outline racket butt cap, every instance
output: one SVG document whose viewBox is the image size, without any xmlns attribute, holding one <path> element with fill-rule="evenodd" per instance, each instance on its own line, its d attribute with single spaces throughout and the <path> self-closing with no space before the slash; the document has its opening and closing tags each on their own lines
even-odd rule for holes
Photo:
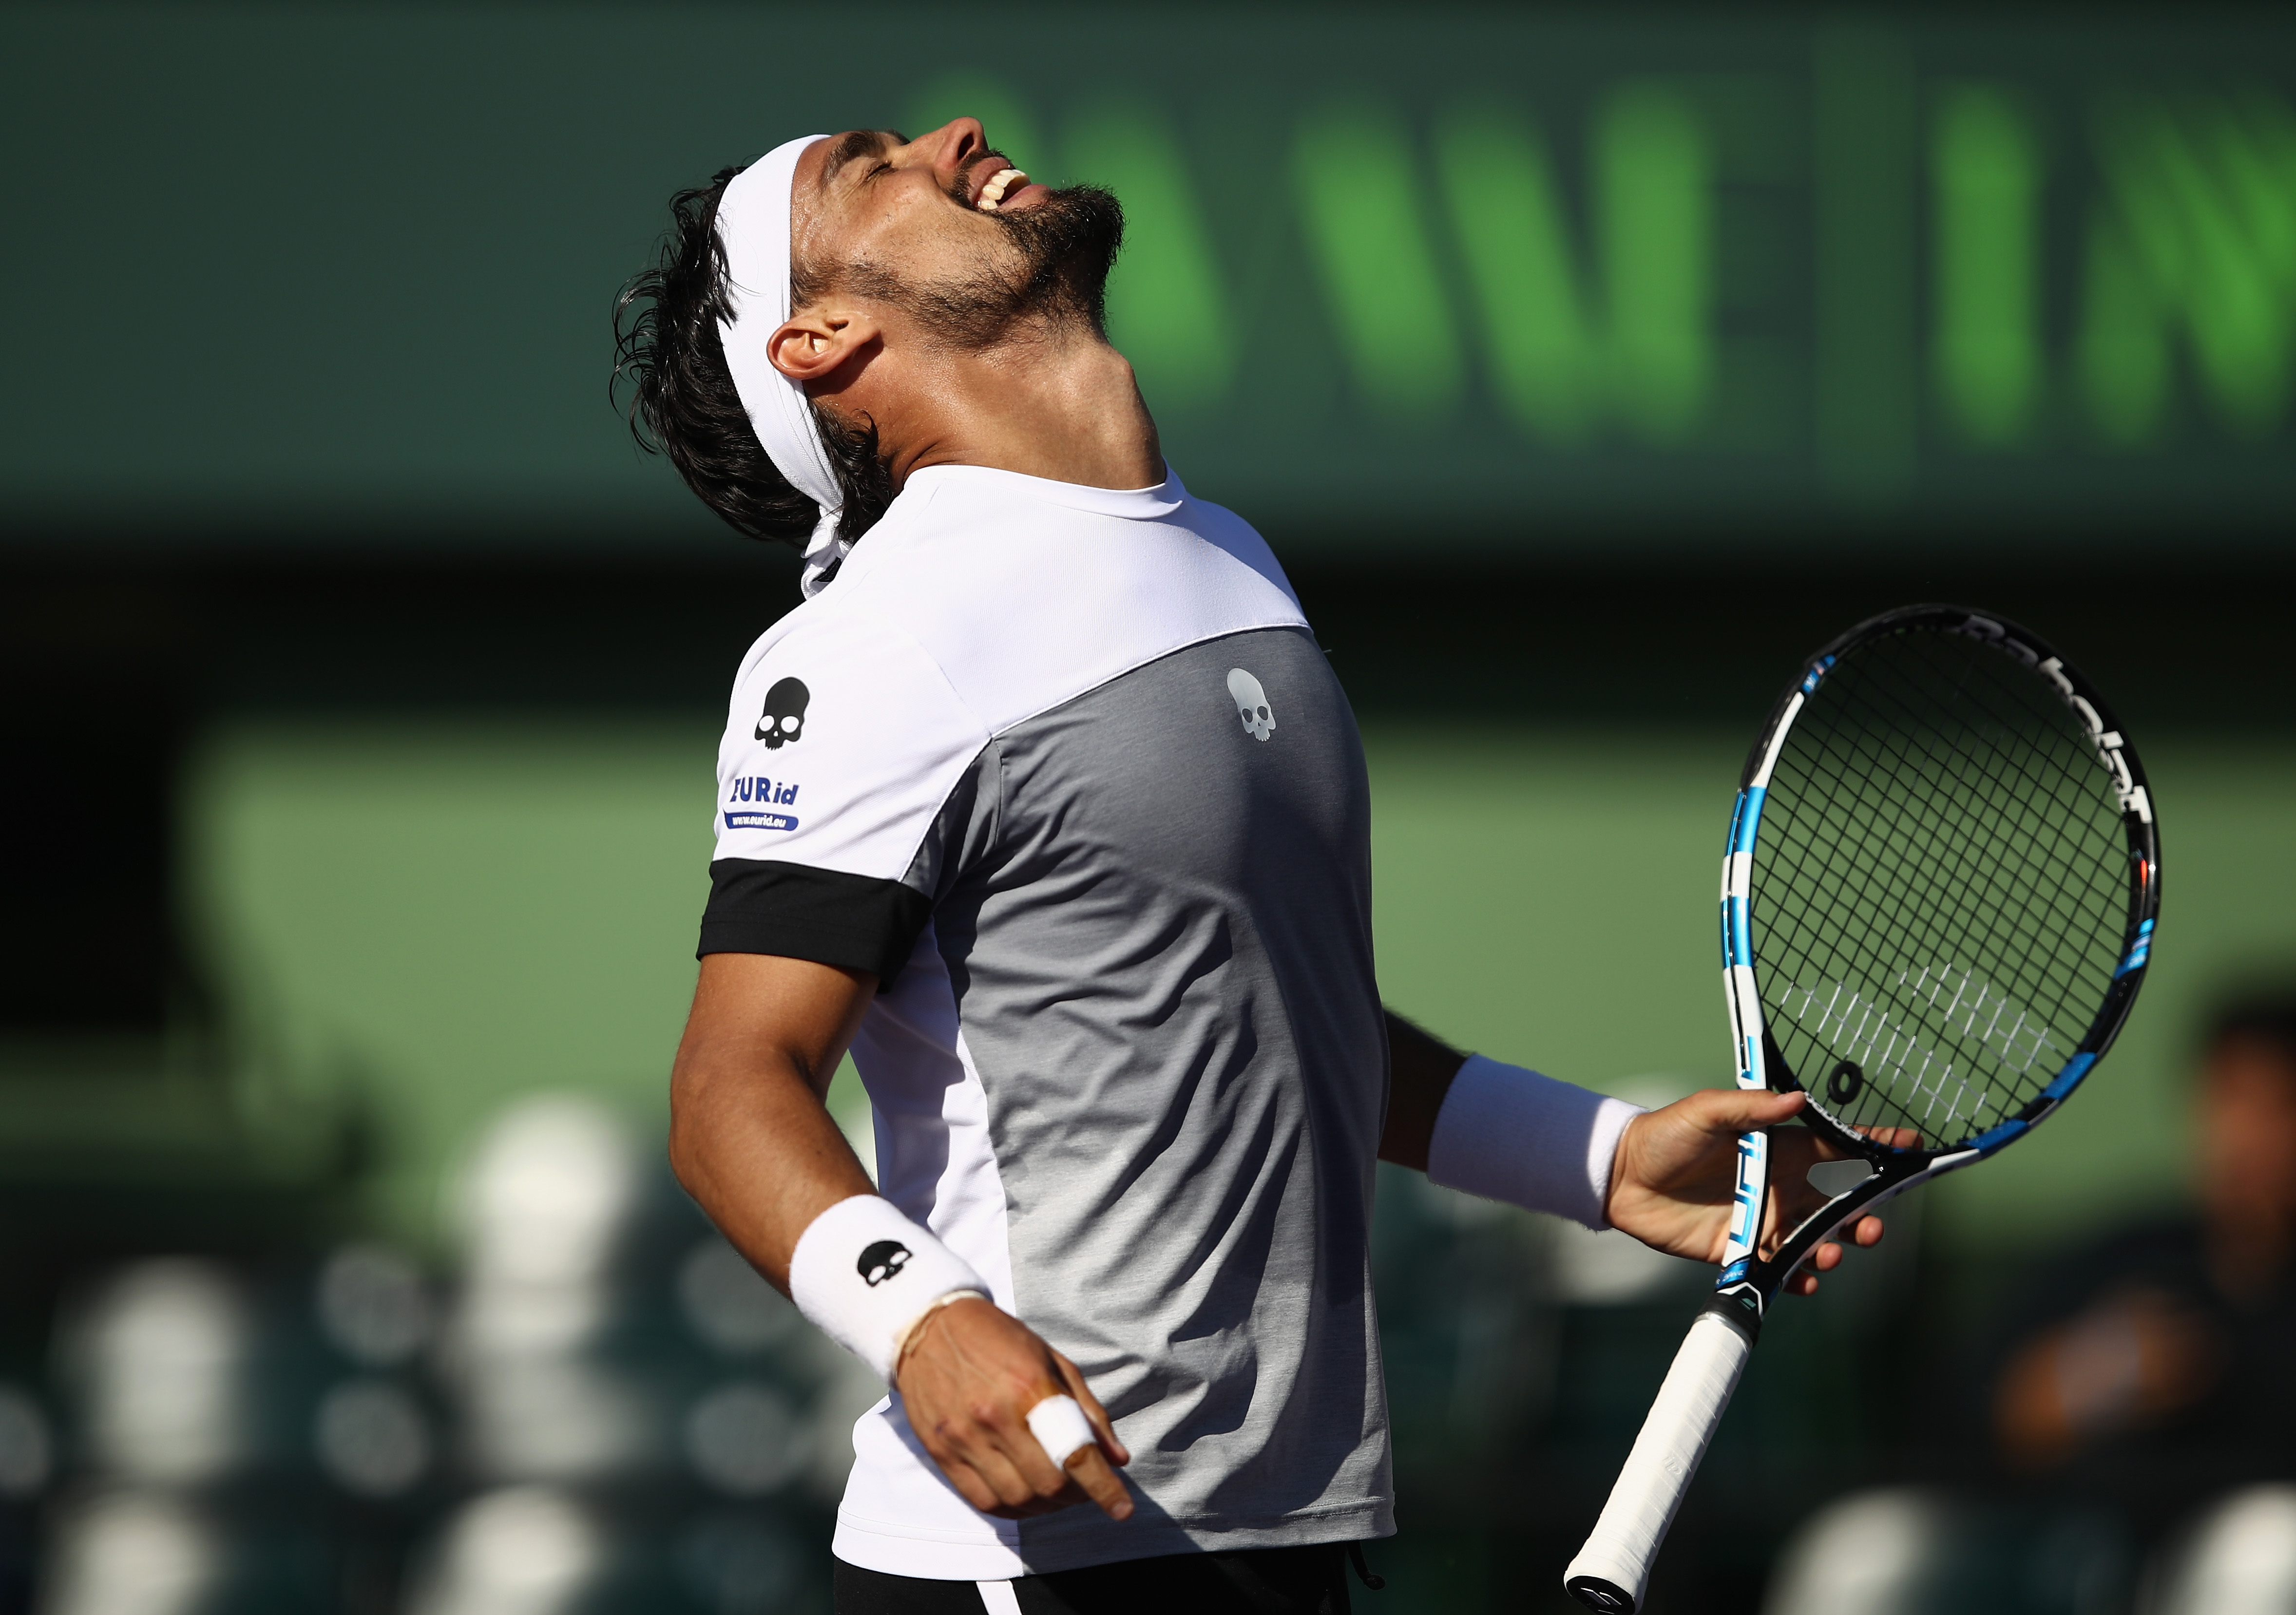
<svg viewBox="0 0 2296 1615">
<path fill-rule="evenodd" d="M 1565 1588 L 1580 1604 L 1606 1615 L 1632 1615 L 1637 1606 L 1632 1595 L 1609 1580 L 1595 1576 L 1582 1575 L 1568 1579 Z"/>
</svg>

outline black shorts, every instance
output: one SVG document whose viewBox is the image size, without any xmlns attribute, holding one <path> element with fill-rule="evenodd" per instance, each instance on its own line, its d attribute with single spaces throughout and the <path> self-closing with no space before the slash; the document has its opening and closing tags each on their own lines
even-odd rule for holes
<svg viewBox="0 0 2296 1615">
<path fill-rule="evenodd" d="M 1342 1544 L 1160 1556 L 1015 1578 L 1011 1583 L 1021 1615 L 1349 1615 L 1348 1557 Z M 834 1568 L 835 1615 L 981 1615 L 985 1606 L 976 1583 L 902 1577 L 865 1570 L 838 1561 Z"/>
</svg>

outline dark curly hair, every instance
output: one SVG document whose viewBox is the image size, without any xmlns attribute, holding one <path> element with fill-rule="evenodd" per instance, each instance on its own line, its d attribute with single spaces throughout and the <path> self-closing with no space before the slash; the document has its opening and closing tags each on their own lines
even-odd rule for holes
<svg viewBox="0 0 2296 1615">
<path fill-rule="evenodd" d="M 717 173 L 709 185 L 681 191 L 671 201 L 672 223 L 655 264 L 627 282 L 614 305 L 615 363 L 609 390 L 619 409 L 622 385 L 631 385 L 626 417 L 642 450 L 665 455 L 703 502 L 743 536 L 802 546 L 816 524 L 820 508 L 783 477 L 763 449 L 736 390 L 723 353 L 718 324 L 730 315 L 725 249 L 714 224 L 719 198 L 743 165 Z M 882 515 L 895 492 L 873 424 L 859 430 L 844 426 L 816 405 L 810 408 L 845 497 L 840 537 L 857 539 Z"/>
<path fill-rule="evenodd" d="M 2296 988 L 2278 985 L 2240 994 L 2220 1003 L 2206 1025 L 2202 1048 L 2210 1053 L 2228 1041 L 2252 1040 L 2271 1044 L 2291 1061 L 2296 1062 Z"/>
</svg>

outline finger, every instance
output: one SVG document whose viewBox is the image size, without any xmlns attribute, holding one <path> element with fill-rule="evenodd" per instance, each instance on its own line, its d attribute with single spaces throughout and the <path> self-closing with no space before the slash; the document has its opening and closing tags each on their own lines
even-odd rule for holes
<svg viewBox="0 0 2296 1615">
<path fill-rule="evenodd" d="M 1103 1449 L 1115 1464 L 1128 1464 L 1132 1455 L 1114 1432 L 1112 1422 L 1075 1365 L 1055 1350 L 1052 1356 L 1070 1395 L 1079 1405 L 1093 1425 Z"/>
<path fill-rule="evenodd" d="M 1806 1272 L 1800 1272 L 1791 1277 L 1784 1287 L 1787 1292 L 1798 1296 L 1807 1296 L 1814 1294 L 1820 1286 L 1816 1277 Z"/>
<path fill-rule="evenodd" d="M 1061 1481 L 1051 1482 L 1051 1491 L 1044 1489 L 1037 1477 L 1024 1472 L 1010 1454 L 999 1449 L 984 1452 L 973 1460 L 973 1465 L 996 1493 L 1000 1503 L 1008 1507 L 1017 1508 L 1031 1504 L 1060 1489 Z"/>
<path fill-rule="evenodd" d="M 1815 1130 L 1805 1127 L 1789 1130 L 1774 1142 L 1774 1150 L 1784 1146 L 1789 1152 L 1800 1157 L 1800 1163 L 1806 1170 L 1809 1165 L 1842 1160 L 1849 1152 L 1829 1138 Z"/>
<path fill-rule="evenodd" d="M 1885 1231 L 1885 1225 L 1881 1217 L 1870 1215 L 1861 1217 L 1851 1231 L 1851 1238 L 1859 1248 L 1870 1248 L 1881 1242 Z"/>
<path fill-rule="evenodd" d="M 1015 1508 L 1046 1495 L 1014 1461 L 1010 1440 L 996 1426 L 994 1409 L 976 1408 L 972 1425 L 955 1444 L 961 1460 L 971 1467 L 1003 1506 Z M 1038 1447 L 1035 1448 L 1036 1464 L 1054 1491 L 1061 1484 Z M 1019 1443 L 1034 1448 L 1035 1442 L 1025 1426 L 1019 1426 Z"/>
<path fill-rule="evenodd" d="M 1069 1476 L 1043 1444 L 1026 1418 L 1009 1408 L 1000 1406 L 990 1427 L 1000 1452 L 1021 1476 L 1035 1498 L 1050 1499 L 1069 1488 Z"/>
<path fill-rule="evenodd" d="M 1001 1500 L 993 1488 L 964 1460 L 955 1456 L 944 1457 L 934 1455 L 944 1475 L 970 1505 L 980 1513 L 994 1513 L 1003 1506 Z"/>
<path fill-rule="evenodd" d="M 1128 1519 L 1134 1511 L 1134 1501 L 1105 1455 L 1098 1447 L 1086 1447 L 1070 1455 L 1067 1466 L 1068 1474 L 1090 1500 L 1112 1520 L 1119 1521 Z"/>
<path fill-rule="evenodd" d="M 1715 1133 L 1740 1133 L 1776 1125 L 1797 1114 L 1806 1103 L 1806 1095 L 1799 1091 L 1778 1094 L 1761 1090 L 1711 1089 L 1700 1091 L 1683 1102 L 1700 1127 Z"/>
<path fill-rule="evenodd" d="M 1807 1263 L 1808 1267 L 1816 1272 L 1828 1272 L 1840 1265 L 1843 1256 L 1841 1247 L 1837 1243 L 1826 1242 L 1819 1245 L 1812 1253 Z"/>
</svg>

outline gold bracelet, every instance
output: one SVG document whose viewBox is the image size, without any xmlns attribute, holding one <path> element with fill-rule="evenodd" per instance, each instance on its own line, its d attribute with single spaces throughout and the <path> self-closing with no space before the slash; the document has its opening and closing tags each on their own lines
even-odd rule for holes
<svg viewBox="0 0 2296 1615">
<path fill-rule="evenodd" d="M 928 1304 L 904 1329 L 895 1344 L 892 1378 L 897 1387 L 899 1369 L 911 1345 L 926 1323 L 940 1309 L 956 1301 L 971 1299 L 992 1300 L 986 1293 L 977 1289 L 963 1288 L 947 1292 Z"/>
</svg>

